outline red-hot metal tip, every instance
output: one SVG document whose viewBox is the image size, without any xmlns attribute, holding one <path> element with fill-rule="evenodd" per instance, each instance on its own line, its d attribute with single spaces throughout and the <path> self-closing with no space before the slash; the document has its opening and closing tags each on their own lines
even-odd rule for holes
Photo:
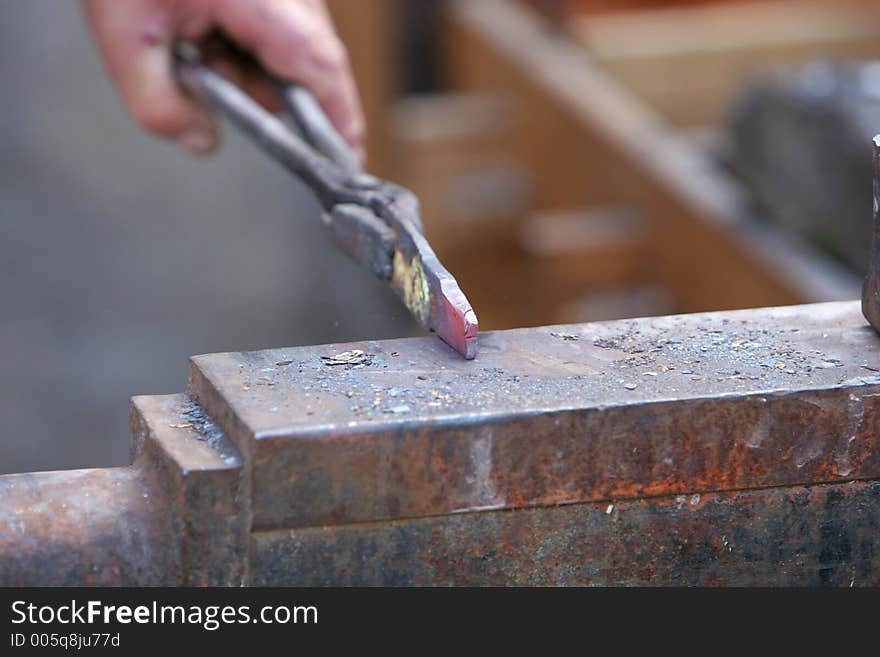
<svg viewBox="0 0 880 657">
<path fill-rule="evenodd" d="M 437 307 L 438 311 L 433 323 L 433 327 L 438 336 L 468 360 L 476 358 L 477 348 L 478 321 L 475 313 L 460 290 L 456 289 L 452 295 L 443 295 Z"/>
</svg>

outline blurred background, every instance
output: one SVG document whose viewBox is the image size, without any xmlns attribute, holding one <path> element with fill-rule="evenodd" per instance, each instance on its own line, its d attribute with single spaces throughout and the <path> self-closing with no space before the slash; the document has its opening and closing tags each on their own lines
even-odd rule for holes
<svg viewBox="0 0 880 657">
<path fill-rule="evenodd" d="M 514 0 L 330 0 L 331 8 L 350 51 L 370 124 L 370 170 L 410 187 L 421 197 L 428 238 L 470 298 L 485 329 L 857 298 L 870 234 L 870 137 L 880 131 L 880 69 L 870 62 L 880 54 L 880 21 L 875 2 L 787 0 L 668 1 Z M 200 161 L 139 132 L 124 112 L 100 65 L 77 2 L 4 2 L 0 34 L 0 139 L 0 214 L 4 226 L 0 245 L 0 473 L 128 463 L 128 400 L 131 395 L 180 392 L 186 385 L 186 358 L 192 354 L 394 337 L 419 333 L 393 295 L 334 249 L 321 231 L 316 203 L 290 177 L 227 128 L 221 153 Z"/>
<path fill-rule="evenodd" d="M 77 2 L 3 2 L 0 24 L 0 142 L 0 212 L 3 228 L 0 243 L 0 466 L 1 472 L 127 464 L 128 460 L 128 399 L 135 394 L 171 393 L 185 389 L 187 357 L 193 354 L 398 336 L 414 330 L 393 295 L 333 248 L 321 229 L 315 202 L 285 173 L 232 131 L 224 130 L 225 144 L 217 156 L 201 161 L 139 131 L 123 110 L 101 66 Z"/>
</svg>

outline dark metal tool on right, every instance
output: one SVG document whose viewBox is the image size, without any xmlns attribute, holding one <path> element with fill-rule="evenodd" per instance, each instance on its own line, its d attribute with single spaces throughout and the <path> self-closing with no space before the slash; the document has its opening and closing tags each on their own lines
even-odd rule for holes
<svg viewBox="0 0 880 657">
<path fill-rule="evenodd" d="M 221 113 L 264 151 L 301 179 L 316 195 L 324 211 L 324 221 L 338 247 L 382 280 L 386 280 L 423 327 L 434 332 L 467 359 L 476 357 L 478 324 L 475 313 L 453 276 L 444 268 L 423 235 L 418 201 L 412 192 L 393 183 L 379 179 L 362 171 L 357 159 L 336 131 L 311 93 L 299 85 L 282 83 L 268 76 L 296 130 L 262 107 L 241 89 L 202 62 L 198 48 L 193 43 L 181 42 L 174 47 L 177 78 L 186 90 Z"/>
<path fill-rule="evenodd" d="M 874 329 L 880 332 L 880 134 L 872 139 L 873 172 L 873 233 L 868 271 L 863 289 L 862 304 L 862 312 Z"/>
</svg>

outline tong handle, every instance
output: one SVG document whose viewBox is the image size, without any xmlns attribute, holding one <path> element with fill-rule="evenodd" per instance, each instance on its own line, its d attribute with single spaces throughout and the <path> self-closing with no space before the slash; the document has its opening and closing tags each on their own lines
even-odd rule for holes
<svg viewBox="0 0 880 657">
<path fill-rule="evenodd" d="M 338 188 L 345 178 L 360 170 L 357 158 L 332 125 L 311 93 L 300 85 L 284 85 L 267 74 L 267 78 L 278 91 L 283 105 L 303 134 L 298 134 L 279 118 L 264 108 L 240 88 L 209 67 L 203 64 L 198 47 L 188 41 L 178 41 L 174 48 L 175 75 L 183 88 L 221 113 L 268 154 L 305 181 L 317 195 L 327 210 L 338 202 Z"/>
<path fill-rule="evenodd" d="M 344 138 L 338 132 L 312 93 L 300 84 L 294 83 L 286 84 L 276 80 L 275 86 L 285 108 L 296 126 L 307 141 L 317 150 L 344 170 L 350 173 L 360 172 L 362 168 L 359 160 Z"/>
</svg>

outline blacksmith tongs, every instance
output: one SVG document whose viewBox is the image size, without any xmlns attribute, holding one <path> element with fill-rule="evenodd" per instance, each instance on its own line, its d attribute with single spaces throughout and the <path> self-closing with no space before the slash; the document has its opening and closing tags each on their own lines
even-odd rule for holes
<svg viewBox="0 0 880 657">
<path fill-rule="evenodd" d="M 323 209 L 323 220 L 337 246 L 381 279 L 387 281 L 421 325 L 435 333 L 468 360 L 476 356 L 478 322 L 473 309 L 454 278 L 442 265 L 424 237 L 417 198 L 409 190 L 363 172 L 356 157 L 328 119 L 312 94 L 300 85 L 273 82 L 283 105 L 300 134 L 219 73 L 203 64 L 199 50 L 193 43 L 181 42 L 175 45 L 176 76 L 187 91 L 220 112 L 272 157 L 300 178 L 316 195 Z"/>
</svg>

